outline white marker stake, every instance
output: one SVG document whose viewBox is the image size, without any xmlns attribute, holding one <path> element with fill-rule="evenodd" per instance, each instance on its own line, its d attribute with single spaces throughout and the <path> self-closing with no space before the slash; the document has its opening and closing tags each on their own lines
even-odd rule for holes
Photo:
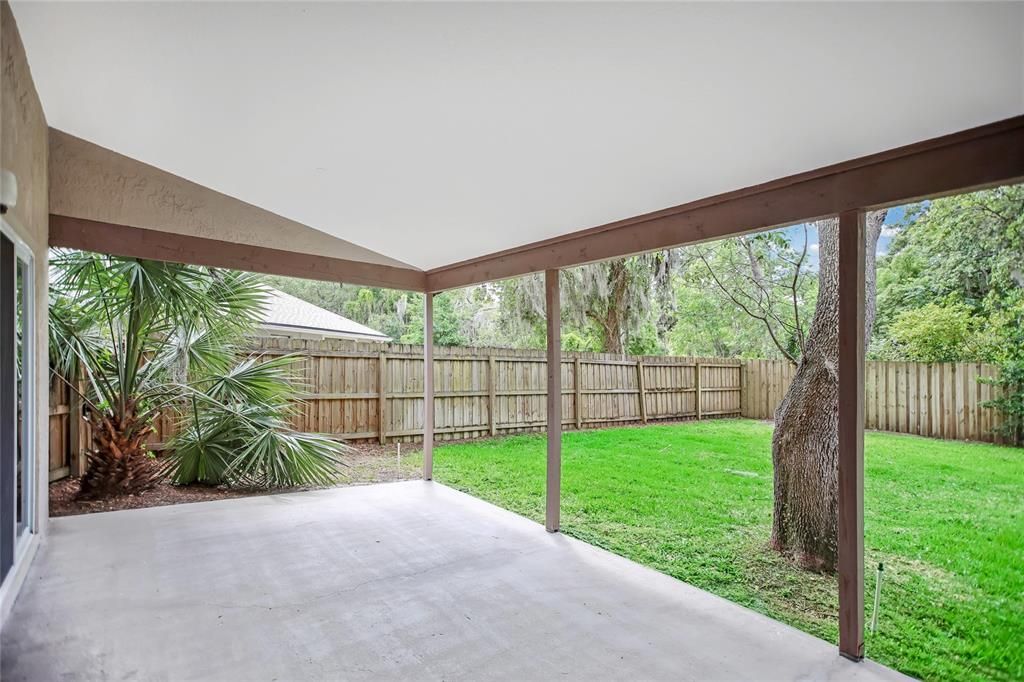
<svg viewBox="0 0 1024 682">
<path fill-rule="evenodd" d="M 874 604 L 870 629 L 872 633 L 876 632 L 877 628 L 879 607 L 880 603 L 880 595 L 883 573 L 883 564 L 879 563 L 876 580 L 876 586 L 874 598 Z"/>
</svg>

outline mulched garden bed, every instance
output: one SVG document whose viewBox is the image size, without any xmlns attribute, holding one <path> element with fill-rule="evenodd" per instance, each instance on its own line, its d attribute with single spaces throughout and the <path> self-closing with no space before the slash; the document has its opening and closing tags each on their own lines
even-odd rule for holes
<svg viewBox="0 0 1024 682">
<path fill-rule="evenodd" d="M 76 499 L 79 488 L 79 478 L 68 478 L 52 483 L 49 488 L 49 499 L 50 517 L 56 517 L 128 509 L 140 508 L 224 499 L 262 493 L 266 491 L 246 491 L 198 485 L 175 486 L 165 482 L 161 482 L 151 489 L 136 494 L 116 496 L 98 500 L 80 500 Z"/>
<path fill-rule="evenodd" d="M 192 485 L 178 486 L 165 482 L 158 483 L 154 488 L 136 494 L 116 496 L 97 500 L 80 500 L 76 497 L 79 490 L 79 478 L 66 478 L 49 484 L 49 502 L 50 516 L 55 517 L 198 502 L 313 489 L 313 487 L 268 490 L 264 489 L 237 489 L 224 486 Z M 419 447 L 405 443 L 400 463 L 394 445 L 383 446 L 368 444 L 352 445 L 353 450 L 344 456 L 347 465 L 344 477 L 334 487 L 414 479 L 420 477 L 420 471 L 406 455 Z"/>
</svg>

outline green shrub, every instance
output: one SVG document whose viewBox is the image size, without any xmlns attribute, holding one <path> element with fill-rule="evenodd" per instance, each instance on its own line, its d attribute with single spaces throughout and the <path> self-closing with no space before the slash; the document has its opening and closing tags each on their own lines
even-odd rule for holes
<svg viewBox="0 0 1024 682">
<path fill-rule="evenodd" d="M 263 362 L 256 358 L 249 358 L 222 374 L 213 377 L 204 391 L 194 392 L 190 400 L 191 410 L 181 416 L 178 432 L 170 439 L 166 466 L 168 474 L 176 484 L 201 483 L 264 487 L 285 487 L 301 485 L 327 485 L 337 480 L 344 464 L 339 454 L 348 446 L 317 434 L 295 432 L 289 425 L 294 389 L 290 369 L 294 357 L 285 356 Z"/>
<path fill-rule="evenodd" d="M 937 303 L 930 303 L 922 307 L 902 311 L 889 326 L 889 335 L 900 358 L 921 362 L 956 362 L 970 356 L 976 323 L 970 310 L 961 304 L 942 305 Z"/>
<path fill-rule="evenodd" d="M 1003 423 L 995 430 L 1013 444 L 1024 445 L 1024 327 L 1017 325 L 1012 336 L 1015 342 L 1014 349 L 1001 364 L 1000 377 L 990 382 L 1001 387 L 1004 395 L 996 399 L 982 404 L 987 407 L 991 407 L 999 411 L 1003 417 Z"/>
</svg>

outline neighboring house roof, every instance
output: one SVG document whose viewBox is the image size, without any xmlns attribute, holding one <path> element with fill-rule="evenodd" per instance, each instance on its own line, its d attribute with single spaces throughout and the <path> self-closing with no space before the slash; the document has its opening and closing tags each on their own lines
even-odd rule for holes
<svg viewBox="0 0 1024 682">
<path fill-rule="evenodd" d="M 271 287 L 266 287 L 268 295 L 265 316 L 261 326 L 266 329 L 273 331 L 323 335 L 330 337 L 377 341 L 391 341 L 390 337 L 383 333 Z"/>
</svg>

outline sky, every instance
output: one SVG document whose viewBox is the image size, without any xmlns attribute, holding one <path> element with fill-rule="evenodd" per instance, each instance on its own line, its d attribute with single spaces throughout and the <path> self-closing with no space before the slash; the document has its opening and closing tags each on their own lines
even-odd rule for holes
<svg viewBox="0 0 1024 682">
<path fill-rule="evenodd" d="M 890 208 L 886 216 L 885 224 L 877 244 L 876 255 L 881 256 L 887 253 L 892 239 L 896 231 L 896 227 L 904 218 L 906 206 Z M 818 261 L 818 242 L 816 229 L 812 226 L 807 230 L 808 250 L 808 262 L 811 268 L 816 270 Z M 799 249 L 803 246 L 804 232 L 802 224 L 782 229 L 784 233 L 789 237 L 794 248 Z"/>
</svg>

